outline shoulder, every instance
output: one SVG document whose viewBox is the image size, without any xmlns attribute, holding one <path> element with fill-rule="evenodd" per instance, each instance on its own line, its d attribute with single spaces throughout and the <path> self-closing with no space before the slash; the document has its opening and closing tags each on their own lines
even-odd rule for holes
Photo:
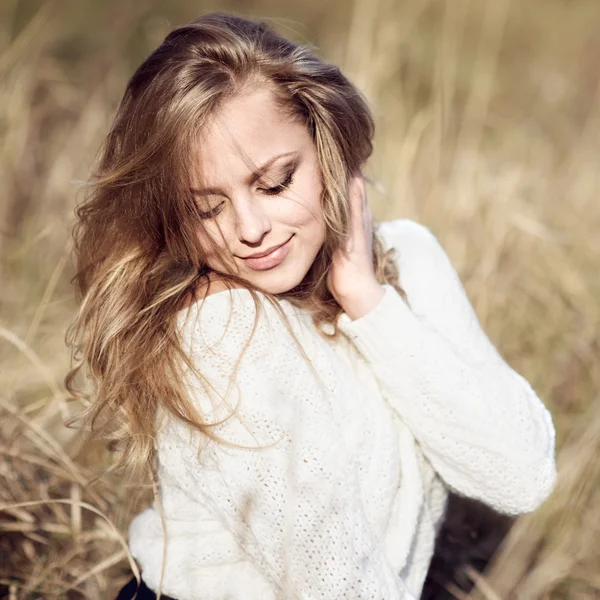
<svg viewBox="0 0 600 600">
<path fill-rule="evenodd" d="M 438 329 L 457 339 L 462 334 L 458 329 L 476 321 L 475 313 L 457 270 L 440 242 L 429 228 L 415 221 L 407 219 L 382 222 L 378 231 L 384 247 L 396 249 L 395 261 L 398 267 L 399 283 L 406 294 L 410 306 L 414 314 L 424 319 Z"/>
<path fill-rule="evenodd" d="M 404 218 L 394 220 L 381 222 L 379 225 L 378 232 L 383 242 L 388 248 L 393 247 L 399 252 L 403 259 L 407 261 L 411 259 L 424 260 L 431 260 L 435 259 L 439 260 L 441 256 L 446 254 L 438 239 L 428 227 L 416 221 Z"/>
<path fill-rule="evenodd" d="M 445 280 L 456 281 L 457 275 L 448 255 L 439 240 L 427 226 L 410 219 L 403 218 L 380 223 L 378 230 L 379 235 L 385 247 L 395 249 L 397 253 L 396 258 L 399 269 L 401 281 L 403 285 L 420 289 L 427 287 L 438 287 Z"/>
</svg>

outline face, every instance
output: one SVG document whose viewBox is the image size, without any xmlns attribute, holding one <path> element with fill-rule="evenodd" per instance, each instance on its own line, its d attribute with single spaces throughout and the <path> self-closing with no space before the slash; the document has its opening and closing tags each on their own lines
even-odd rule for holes
<svg viewBox="0 0 600 600">
<path fill-rule="evenodd" d="M 204 133 L 197 156 L 197 177 L 193 183 L 194 195 L 203 214 L 204 231 L 199 231 L 200 240 L 208 254 L 208 264 L 214 271 L 232 273 L 275 294 L 287 292 L 303 280 L 325 240 L 325 232 L 321 204 L 322 190 L 321 173 L 314 145 L 305 125 L 283 113 L 268 89 L 254 89 L 228 101 Z M 262 254 L 277 246 L 282 246 L 261 259 L 251 255 Z M 216 250 L 206 243 L 207 235 L 216 243 Z"/>
</svg>

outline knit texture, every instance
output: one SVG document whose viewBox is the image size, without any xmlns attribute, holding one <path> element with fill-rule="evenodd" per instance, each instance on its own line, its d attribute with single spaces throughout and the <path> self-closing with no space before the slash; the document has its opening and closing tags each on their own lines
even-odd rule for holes
<svg viewBox="0 0 600 600">
<path fill-rule="evenodd" d="M 483 332 L 457 274 L 439 242 L 428 228 L 406 218 L 380 224 L 379 232 L 386 247 L 396 248 L 401 283 L 410 307 L 390 284 L 376 307 L 354 322 L 343 312 L 337 322 L 344 335 L 334 342 L 319 336 L 308 313 L 281 299 L 280 303 L 310 363 L 306 361 L 275 309 L 261 297 L 258 325 L 252 334 L 257 308 L 248 290 L 218 292 L 178 315 L 182 343 L 210 386 L 184 372 L 191 397 L 221 442 L 210 440 L 172 418 L 162 420 L 157 436 L 161 503 L 166 533 L 156 504 L 135 517 L 130 529 L 130 547 L 148 586 L 157 591 L 163 570 L 162 592 L 181 600 L 320 599 L 409 600 L 419 598 L 445 508 L 448 489 L 484 502 L 502 513 L 517 514 L 534 510 L 550 494 L 556 477 L 552 418 L 528 382 L 506 363 Z M 251 340 L 240 363 L 236 366 L 241 350 Z"/>
</svg>

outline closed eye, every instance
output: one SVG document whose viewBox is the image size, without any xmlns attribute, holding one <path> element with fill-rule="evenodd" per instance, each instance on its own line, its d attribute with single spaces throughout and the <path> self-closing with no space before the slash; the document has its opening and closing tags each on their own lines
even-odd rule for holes
<svg viewBox="0 0 600 600">
<path fill-rule="evenodd" d="M 279 184 L 275 186 L 266 188 L 257 188 L 265 194 L 274 196 L 283 193 L 292 183 L 296 167 L 294 166 L 283 181 Z M 200 219 L 209 219 L 215 217 L 220 213 L 225 202 L 223 201 L 207 212 L 199 212 Z"/>
<path fill-rule="evenodd" d="M 209 211 L 207 212 L 199 212 L 199 216 L 203 219 L 207 219 L 212 218 L 218 215 L 224 203 L 224 201 L 223 201 Z"/>
<path fill-rule="evenodd" d="M 292 169 L 286 177 L 284 181 L 277 185 L 269 188 L 258 188 L 267 195 L 276 195 L 280 194 L 288 188 L 291 184 L 293 180 L 293 176 L 295 172 L 295 169 Z"/>
</svg>

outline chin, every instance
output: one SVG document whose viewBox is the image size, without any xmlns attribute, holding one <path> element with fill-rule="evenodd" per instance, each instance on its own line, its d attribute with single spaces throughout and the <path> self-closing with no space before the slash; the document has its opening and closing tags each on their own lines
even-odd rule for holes
<svg viewBox="0 0 600 600">
<path fill-rule="evenodd" d="M 300 284 L 308 272 L 308 268 L 300 271 L 295 270 L 291 273 L 286 273 L 282 270 L 276 268 L 271 271 L 260 273 L 253 273 L 246 279 L 250 282 L 265 289 L 270 293 L 275 295 L 282 294 L 291 290 Z"/>
</svg>

